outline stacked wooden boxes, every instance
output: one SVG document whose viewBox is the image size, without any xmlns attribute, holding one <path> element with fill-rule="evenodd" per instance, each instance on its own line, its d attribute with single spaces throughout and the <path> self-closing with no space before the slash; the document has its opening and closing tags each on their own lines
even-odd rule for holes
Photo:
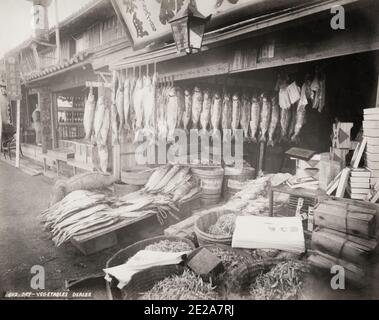
<svg viewBox="0 0 379 320">
<path fill-rule="evenodd" d="M 313 252 L 309 259 L 310 263 L 314 266 L 319 268 L 328 270 L 335 265 L 339 265 L 345 268 L 346 278 L 353 284 L 360 286 L 365 285 L 368 279 L 367 268 L 370 264 L 370 259 L 377 246 L 376 231 L 376 217 L 378 213 L 378 207 L 374 204 L 354 200 L 331 198 L 322 201 L 314 208 L 314 223 L 317 228 L 312 235 L 312 248 Z"/>
<path fill-rule="evenodd" d="M 367 198 L 370 192 L 370 179 L 371 175 L 370 171 L 365 169 L 357 168 L 358 169 L 353 169 L 350 171 L 350 175 L 349 184 L 347 190 L 348 194 L 349 194 L 351 199 L 360 200 L 367 200 Z"/>
<path fill-rule="evenodd" d="M 367 141 L 366 152 L 366 166 L 371 172 L 371 185 L 375 185 L 375 184 L 379 179 L 379 108 L 371 108 L 367 109 L 364 109 L 364 116 L 363 127 L 364 137 Z"/>
</svg>

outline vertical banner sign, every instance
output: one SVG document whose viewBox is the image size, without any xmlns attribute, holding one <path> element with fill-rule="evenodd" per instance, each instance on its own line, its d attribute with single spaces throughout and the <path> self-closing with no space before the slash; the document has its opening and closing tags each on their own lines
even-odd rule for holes
<svg viewBox="0 0 379 320">
<path fill-rule="evenodd" d="M 35 39 L 44 40 L 48 40 L 49 36 L 48 12 L 47 8 L 41 5 L 33 5 L 32 8 L 32 12 L 31 10 L 32 17 L 31 24 L 33 32 L 33 36 Z"/>
<path fill-rule="evenodd" d="M 19 63 L 17 58 L 13 56 L 10 56 L 5 59 L 6 78 L 7 88 L 7 93 L 10 100 L 20 100 L 22 99 L 21 92 L 20 69 Z"/>
</svg>

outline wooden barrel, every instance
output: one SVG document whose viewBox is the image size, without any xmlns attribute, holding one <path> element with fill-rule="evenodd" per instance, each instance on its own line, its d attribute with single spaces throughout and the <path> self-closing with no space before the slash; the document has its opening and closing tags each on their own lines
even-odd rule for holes
<svg viewBox="0 0 379 320">
<path fill-rule="evenodd" d="M 229 185 L 230 180 L 242 182 L 252 179 L 254 179 L 256 175 L 256 171 L 254 168 L 250 167 L 244 167 L 241 169 L 236 168 L 232 167 L 225 167 L 225 174 L 223 186 L 224 197 L 229 198 L 241 190 L 233 188 L 233 185 Z"/>
<path fill-rule="evenodd" d="M 211 167 L 209 168 L 192 168 L 192 172 L 195 176 L 199 178 L 201 183 L 201 203 L 204 205 L 213 205 L 219 203 L 221 199 L 222 194 L 222 190 L 224 175 L 224 169 L 219 167 L 215 168 Z"/>
</svg>

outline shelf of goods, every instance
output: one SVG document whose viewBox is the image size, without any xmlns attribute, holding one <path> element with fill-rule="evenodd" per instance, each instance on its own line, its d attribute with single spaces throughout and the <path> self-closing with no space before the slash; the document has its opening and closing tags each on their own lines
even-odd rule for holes
<svg viewBox="0 0 379 320">
<path fill-rule="evenodd" d="M 81 97 L 72 97 L 72 107 L 58 107 L 58 130 L 60 139 L 80 139 L 85 136 L 83 123 L 84 113 L 84 106 L 85 100 Z"/>
</svg>

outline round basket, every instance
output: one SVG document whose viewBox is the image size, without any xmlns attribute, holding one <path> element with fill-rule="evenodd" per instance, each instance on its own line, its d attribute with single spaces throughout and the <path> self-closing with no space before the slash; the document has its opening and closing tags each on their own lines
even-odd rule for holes
<svg viewBox="0 0 379 320">
<path fill-rule="evenodd" d="M 224 211 L 214 211 L 204 215 L 200 217 L 195 221 L 194 228 L 198 241 L 200 246 L 211 244 L 231 245 L 232 241 L 232 236 L 215 235 L 208 233 L 209 227 L 217 222 L 218 218 L 226 214 L 232 213 L 234 212 L 222 210 Z"/>
<path fill-rule="evenodd" d="M 180 265 L 168 265 L 166 266 L 159 266 L 146 269 L 135 274 L 127 285 L 121 290 L 116 287 L 115 281 L 110 282 L 106 282 L 107 295 L 110 300 L 114 300 L 131 298 L 138 293 L 144 292 L 149 290 L 158 282 L 172 275 L 179 275 L 183 273 L 184 267 Z M 108 260 L 106 264 L 106 268 L 109 268 L 123 264 L 138 252 L 150 245 L 165 240 L 186 242 L 192 249 L 196 249 L 192 241 L 184 238 L 173 236 L 159 236 L 156 237 L 140 241 L 131 245 L 126 248 L 119 251 Z"/>
<path fill-rule="evenodd" d="M 152 174 L 154 170 L 148 167 L 139 167 L 129 170 L 124 170 L 122 173 L 122 180 L 127 184 L 137 186 L 144 186 L 148 181 Z"/>
</svg>

